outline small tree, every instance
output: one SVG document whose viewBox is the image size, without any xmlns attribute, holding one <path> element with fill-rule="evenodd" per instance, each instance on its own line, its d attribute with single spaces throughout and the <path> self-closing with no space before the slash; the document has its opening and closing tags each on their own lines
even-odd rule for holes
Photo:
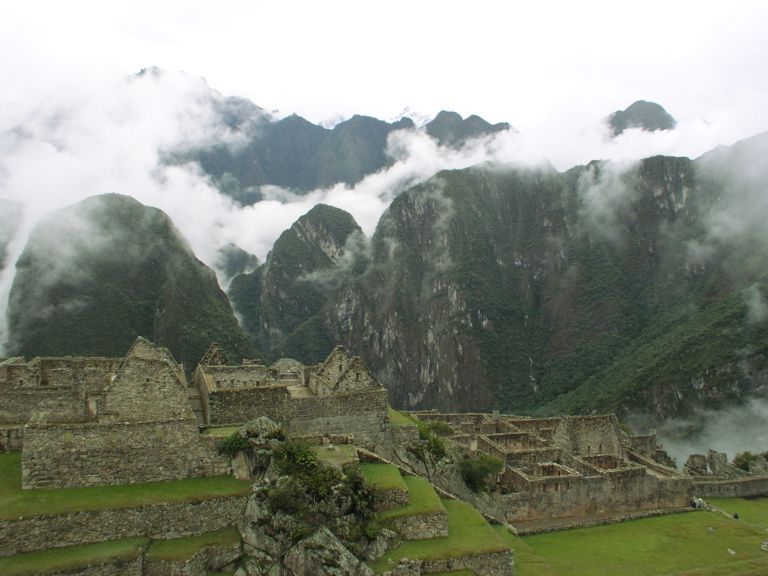
<svg viewBox="0 0 768 576">
<path fill-rule="evenodd" d="M 740 469 L 748 472 L 750 469 L 750 465 L 757 460 L 757 456 L 749 451 L 745 451 L 736 455 L 734 458 L 733 463 L 734 466 Z"/>
<path fill-rule="evenodd" d="M 467 458 L 459 463 L 459 469 L 463 479 L 468 488 L 475 493 L 488 491 L 488 481 L 490 476 L 500 473 L 503 469 L 503 465 L 502 461 L 495 457 L 483 454 L 480 454 L 473 458 Z"/>
</svg>

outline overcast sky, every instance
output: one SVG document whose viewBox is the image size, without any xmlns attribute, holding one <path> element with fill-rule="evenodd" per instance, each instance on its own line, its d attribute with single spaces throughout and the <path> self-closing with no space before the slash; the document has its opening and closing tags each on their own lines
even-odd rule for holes
<svg viewBox="0 0 768 576">
<path fill-rule="evenodd" d="M 407 107 L 429 115 L 448 108 L 465 115 L 476 113 L 493 122 L 508 121 L 523 131 L 547 124 L 584 125 L 640 98 L 658 101 L 677 118 L 728 119 L 740 136 L 768 129 L 768 34 L 768 1 L 562 1 L 513 2 L 339 1 L 162 0 L 121 2 L 25 0 L 1 3 L 0 12 L 0 70 L 3 78 L 2 103 L 118 74 L 127 74 L 151 65 L 206 77 L 211 86 L 224 93 L 245 96 L 266 109 L 299 114 L 317 122 L 357 113 L 392 119 Z"/>
</svg>

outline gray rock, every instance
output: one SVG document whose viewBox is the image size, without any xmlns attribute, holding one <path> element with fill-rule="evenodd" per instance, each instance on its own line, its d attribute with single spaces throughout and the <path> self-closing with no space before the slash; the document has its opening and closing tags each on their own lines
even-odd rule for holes
<svg viewBox="0 0 768 576">
<path fill-rule="evenodd" d="M 322 528 L 310 536 L 300 541 L 285 555 L 283 562 L 294 576 L 372 576 L 373 572 L 359 560 L 326 528 Z"/>
</svg>

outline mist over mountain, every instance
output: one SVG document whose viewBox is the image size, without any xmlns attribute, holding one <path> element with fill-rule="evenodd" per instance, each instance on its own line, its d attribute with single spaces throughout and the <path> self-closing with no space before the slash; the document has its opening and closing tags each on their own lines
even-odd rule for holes
<svg viewBox="0 0 768 576">
<path fill-rule="evenodd" d="M 252 347 L 235 320 L 227 298 L 219 286 L 214 273 L 196 258 L 167 215 L 123 195 L 103 195 L 87 199 L 75 205 L 56 211 L 34 228 L 18 262 L 8 310 L 10 331 L 9 354 L 26 356 L 89 355 L 120 357 L 138 335 L 148 338 L 169 349 L 187 368 L 193 367 L 213 341 L 219 342 L 234 358 L 252 357 Z"/>
<path fill-rule="evenodd" d="M 304 314 L 297 328 L 279 327 L 278 341 L 341 342 L 360 353 L 387 386 L 396 405 L 412 408 L 435 407 L 446 410 L 502 410 L 560 413 L 616 410 L 623 414 L 642 410 L 657 419 L 688 413 L 698 407 L 715 407 L 767 392 L 768 312 L 765 302 L 768 237 L 754 220 L 768 215 L 767 207 L 754 202 L 768 181 L 763 169 L 748 169 L 763 154 L 768 135 L 762 135 L 695 160 L 657 156 L 630 165 L 596 162 L 566 171 L 490 165 L 443 172 L 397 197 L 382 217 L 366 253 L 367 265 L 359 274 L 339 276 L 327 298 L 315 315 Z M 242 292 L 235 300 L 245 319 L 260 311 Z M 292 348 L 300 360 L 316 361 L 320 351 Z M 289 299 L 293 290 L 276 278 L 277 291 Z M 270 334 L 271 322 L 258 315 L 262 333 Z M 307 290 L 313 275 L 305 275 L 301 290 Z M 741 211 L 751 205 L 753 216 Z"/>
</svg>

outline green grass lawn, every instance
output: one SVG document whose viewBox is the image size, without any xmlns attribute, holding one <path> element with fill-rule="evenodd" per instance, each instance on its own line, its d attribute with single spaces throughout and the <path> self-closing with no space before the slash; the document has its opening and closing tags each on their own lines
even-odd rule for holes
<svg viewBox="0 0 768 576">
<path fill-rule="evenodd" d="M 407 486 L 396 466 L 390 464 L 368 463 L 362 463 L 360 467 L 361 471 L 366 482 L 372 489 L 381 491 L 388 490 L 407 490 Z"/>
<path fill-rule="evenodd" d="M 397 518 L 419 514 L 424 514 L 440 512 L 444 512 L 445 508 L 441 500 L 430 483 L 425 479 L 413 476 L 406 476 L 402 478 L 408 491 L 409 501 L 407 505 L 382 512 L 378 516 L 383 520 Z"/>
<path fill-rule="evenodd" d="M 397 565 L 402 558 L 419 559 L 423 560 L 464 556 L 481 553 L 499 552 L 510 548 L 474 507 L 464 502 L 445 499 L 442 503 L 448 514 L 449 537 L 423 540 L 409 541 L 397 548 L 389 551 L 381 558 L 370 565 L 375 573 L 380 573 Z"/>
<path fill-rule="evenodd" d="M 138 556 L 141 548 L 145 547 L 149 542 L 149 538 L 136 537 L 94 544 L 52 549 L 43 551 L 26 553 L 0 558 L 0 573 L 4 576 L 28 576 L 56 571 L 70 570 L 94 564 L 104 563 L 113 560 L 132 560 Z"/>
<path fill-rule="evenodd" d="M 230 436 L 239 430 L 240 426 L 224 426 L 222 427 L 217 427 L 207 428 L 202 434 L 209 436 L 216 438 L 225 438 Z"/>
<path fill-rule="evenodd" d="M 768 529 L 768 498 L 745 499 L 741 498 L 714 498 L 705 500 L 709 503 L 731 515 L 737 511 L 742 521 L 756 525 L 763 528 Z"/>
<path fill-rule="evenodd" d="M 630 576 L 742 576 L 768 574 L 768 554 L 760 549 L 760 545 L 768 536 L 765 529 L 715 513 L 700 511 L 638 520 L 618 524 L 529 536 L 519 539 L 510 535 L 507 539 L 515 551 L 517 573 L 521 576 L 595 576 L 620 574 Z M 766 503 L 755 503 L 755 510 L 744 509 L 744 514 L 757 518 L 765 511 Z M 741 502 L 735 501 L 735 506 L 744 506 Z"/>
<path fill-rule="evenodd" d="M 315 453 L 320 461 L 324 461 L 339 465 L 341 466 L 347 464 L 357 462 L 357 454 L 353 445 L 337 445 L 332 448 L 325 446 L 312 446 L 311 448 Z"/>
<path fill-rule="evenodd" d="M 237 529 L 232 526 L 215 531 L 206 533 L 200 535 L 168 540 L 153 540 L 148 547 L 147 556 L 148 560 L 185 560 L 191 557 L 206 546 L 215 545 L 227 546 L 237 544 L 240 540 L 240 535 Z"/>
<path fill-rule="evenodd" d="M 18 452 L 0 454 L 0 519 L 16 519 L 21 517 L 115 508 L 121 508 L 165 502 L 196 501 L 216 497 L 250 493 L 251 482 L 238 480 L 230 476 L 222 476 L 206 478 L 194 478 L 172 481 L 112 486 L 58 489 L 47 489 L 21 490 L 20 460 L 22 455 Z"/>
<path fill-rule="evenodd" d="M 410 417 L 395 410 L 390 407 L 388 409 L 388 416 L 390 425 L 395 426 L 414 426 L 415 422 Z"/>
</svg>

